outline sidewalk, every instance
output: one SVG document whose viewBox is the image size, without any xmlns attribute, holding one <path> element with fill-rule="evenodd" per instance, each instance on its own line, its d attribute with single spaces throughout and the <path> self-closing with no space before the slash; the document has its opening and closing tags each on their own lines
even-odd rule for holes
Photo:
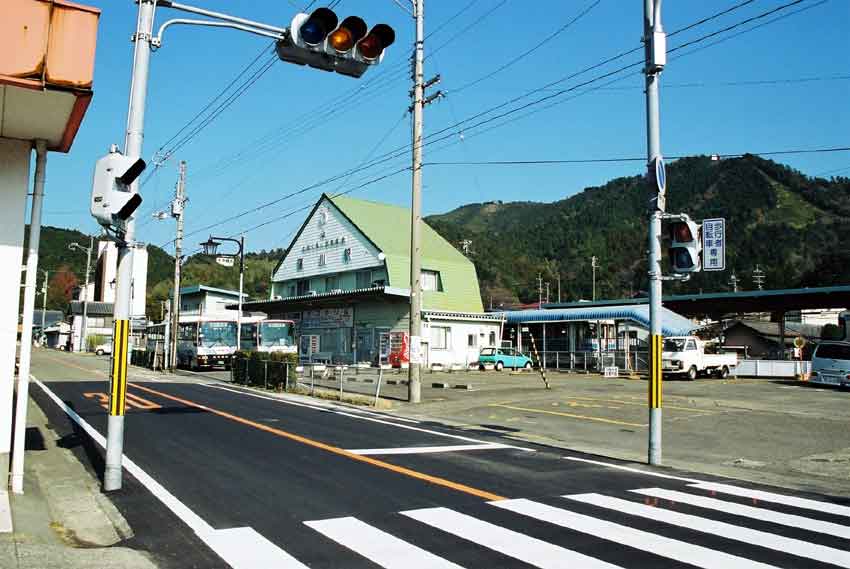
<svg viewBox="0 0 850 569">
<path fill-rule="evenodd" d="M 45 416 L 39 407 L 30 399 L 28 410 L 28 426 L 26 436 L 25 482 L 23 495 L 10 494 L 13 525 L 13 533 L 0 533 L 0 567 L 12 569 L 153 569 L 157 567 L 147 553 L 116 545 L 132 536 L 132 530 L 113 504 L 100 492 L 99 481 L 90 474 L 68 448 L 74 446 L 74 441 L 61 439 L 50 429 Z"/>
</svg>

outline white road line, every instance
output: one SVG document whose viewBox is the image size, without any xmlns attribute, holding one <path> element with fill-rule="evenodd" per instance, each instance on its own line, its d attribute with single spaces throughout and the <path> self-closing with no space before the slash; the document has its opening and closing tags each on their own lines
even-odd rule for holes
<svg viewBox="0 0 850 569">
<path fill-rule="evenodd" d="M 660 488 L 633 489 L 631 492 L 663 499 L 758 520 L 840 537 L 846 539 L 850 539 L 850 527 L 843 525 L 765 509 L 677 491 L 668 490 Z"/>
<path fill-rule="evenodd" d="M 234 569 L 253 569 L 257 567 L 277 567 L 289 569 L 307 569 L 307 567 L 265 538 L 251 528 L 236 528 L 216 530 L 125 455 L 122 455 L 122 466 L 130 473 L 170 510 L 193 530 L 201 540 L 205 543 Z M 94 440 L 105 449 L 106 442 L 104 437 L 64 402 L 42 382 L 33 377 L 36 384 L 76 423 Z"/>
<path fill-rule="evenodd" d="M 347 449 L 347 452 L 360 455 L 385 455 L 438 453 L 473 450 L 480 450 L 501 449 L 506 447 L 506 445 L 493 443 L 484 443 L 482 444 L 456 445 L 436 446 L 408 447 L 361 449 Z"/>
<path fill-rule="evenodd" d="M 773 566 L 682 541 L 673 539 L 581 514 L 524 499 L 489 502 L 491 505 L 570 529 L 651 553 L 657 555 L 707 569 L 715 569 L 719 567 L 726 569 L 753 568 L 765 569 Z"/>
<path fill-rule="evenodd" d="M 518 532 L 513 531 L 446 508 L 428 508 L 401 512 L 399 513 L 431 526 L 539 568 L 548 569 L 563 569 L 569 567 L 579 567 L 583 569 L 611 569 L 617 566 Z"/>
<path fill-rule="evenodd" d="M 843 567 L 850 568 L 850 552 L 779 535 L 669 510 L 593 493 L 562 496 L 565 498 L 674 525 L 680 527 L 783 552 Z"/>
<path fill-rule="evenodd" d="M 334 409 L 314 406 L 276 398 L 270 398 L 265 396 L 247 393 L 240 391 L 206 384 L 205 386 L 224 390 L 264 399 L 268 399 L 290 405 L 305 407 L 328 412 L 332 412 L 340 415 L 371 422 L 388 425 L 396 428 L 416 431 L 438 436 L 482 444 L 492 444 L 485 441 L 468 437 L 446 433 L 409 425 L 400 424 L 385 420 L 363 416 Z M 533 449 L 499 443 L 491 443 L 494 444 L 501 444 L 505 448 L 530 452 L 537 452 Z"/>
<path fill-rule="evenodd" d="M 701 481 L 694 479 L 659 473 L 610 463 L 577 457 L 566 456 L 562 459 L 593 464 L 630 472 L 644 475 L 692 483 L 700 483 Z"/>
<path fill-rule="evenodd" d="M 374 563 L 387 569 L 463 569 L 462 567 L 352 517 L 341 518 L 303 522 L 308 526 L 345 547 L 365 557 Z"/>
<path fill-rule="evenodd" d="M 704 482 L 689 485 L 700 489 L 780 504 L 803 509 L 809 509 L 826 513 L 850 517 L 850 507 L 827 502 L 797 497 L 717 483 Z"/>
</svg>

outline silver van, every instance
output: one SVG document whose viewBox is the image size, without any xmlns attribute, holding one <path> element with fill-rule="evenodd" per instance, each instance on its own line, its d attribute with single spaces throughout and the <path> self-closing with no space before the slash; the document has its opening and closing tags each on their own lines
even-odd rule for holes
<svg viewBox="0 0 850 569">
<path fill-rule="evenodd" d="M 814 383 L 841 386 L 850 386 L 850 342 L 821 342 L 816 348 L 812 356 L 811 365 L 810 381 Z"/>
</svg>

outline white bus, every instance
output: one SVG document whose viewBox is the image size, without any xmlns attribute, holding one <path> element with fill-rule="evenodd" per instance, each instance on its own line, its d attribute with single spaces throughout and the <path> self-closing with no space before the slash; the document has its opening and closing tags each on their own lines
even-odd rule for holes
<svg viewBox="0 0 850 569">
<path fill-rule="evenodd" d="M 298 349 L 295 333 L 295 323 L 290 320 L 283 320 L 270 319 L 257 322 L 243 323 L 241 334 L 241 349 L 247 351 L 293 353 L 297 353 Z"/>
<path fill-rule="evenodd" d="M 232 357 L 237 348 L 237 323 L 232 320 L 209 317 L 188 316 L 180 319 L 178 332 L 177 355 L 177 367 L 186 367 L 192 369 L 207 367 L 230 367 Z"/>
</svg>

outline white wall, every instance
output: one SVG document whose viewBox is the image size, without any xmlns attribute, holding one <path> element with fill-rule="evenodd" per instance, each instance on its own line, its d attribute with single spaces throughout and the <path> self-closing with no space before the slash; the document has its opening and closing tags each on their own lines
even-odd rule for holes
<svg viewBox="0 0 850 569">
<path fill-rule="evenodd" d="M 4 267 L 0 281 L 0 299 L 4 299 L 0 304 L 0 479 L 5 483 L 8 470 L 8 458 L 11 442 L 12 401 L 20 290 L 22 279 L 21 270 L 26 201 L 30 186 L 29 178 L 31 147 L 31 142 L 6 139 L 0 139 L 0 266 Z"/>
<path fill-rule="evenodd" d="M 471 362 L 477 362 L 481 348 L 490 346 L 490 332 L 495 332 L 495 345 L 498 346 L 500 326 L 498 322 L 441 320 L 433 318 L 423 322 L 423 339 L 428 342 L 428 364 L 438 363 L 448 367 L 453 364 L 466 365 Z M 451 342 L 448 349 L 435 349 L 431 342 L 432 336 L 431 327 L 449 327 L 451 334 Z M 474 335 L 476 344 L 473 348 L 468 346 L 468 338 L 470 334 Z"/>
<path fill-rule="evenodd" d="M 145 317 L 148 256 L 147 248 L 137 248 L 134 253 L 133 262 L 133 286 L 132 290 L 133 294 L 131 304 L 131 317 Z"/>
<path fill-rule="evenodd" d="M 117 248 L 114 242 L 108 241 L 100 241 L 98 244 L 98 260 L 102 264 L 101 281 L 99 285 L 103 298 L 97 300 L 114 303 L 116 291 L 114 286 L 109 284 L 116 280 L 117 272 Z"/>
<path fill-rule="evenodd" d="M 273 278 L 275 282 L 293 279 L 300 279 L 320 275 L 338 273 L 374 267 L 383 267 L 384 263 L 378 257 L 379 251 L 327 199 L 323 199 L 313 215 L 308 221 Z M 351 259 L 345 262 L 343 255 L 345 248 L 351 248 Z M 324 253 L 326 262 L 323 266 L 319 265 L 319 255 Z M 297 270 L 297 259 L 303 259 L 303 269 Z M 279 286 L 276 294 L 286 294 Z M 327 215 L 324 223 L 321 222 L 323 213 Z"/>
</svg>

